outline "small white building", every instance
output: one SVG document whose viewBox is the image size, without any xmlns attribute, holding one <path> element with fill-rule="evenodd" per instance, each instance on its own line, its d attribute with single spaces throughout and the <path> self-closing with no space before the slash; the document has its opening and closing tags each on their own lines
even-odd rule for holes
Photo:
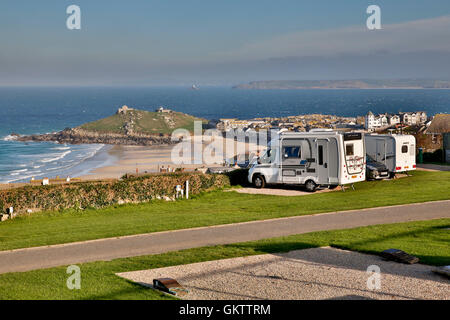
<svg viewBox="0 0 450 320">
<path fill-rule="evenodd" d="M 390 126 L 391 125 L 395 125 L 400 123 L 401 121 L 400 116 L 395 114 L 396 115 L 390 115 L 388 118 Z"/>
<path fill-rule="evenodd" d="M 155 112 L 162 113 L 170 113 L 173 111 L 169 109 L 165 109 L 165 108 L 161 106 L 155 110 Z"/>
<path fill-rule="evenodd" d="M 370 131 L 374 130 L 381 127 L 381 123 L 380 118 L 376 116 L 370 111 L 369 111 L 367 115 L 365 117 L 365 128 Z"/>
</svg>

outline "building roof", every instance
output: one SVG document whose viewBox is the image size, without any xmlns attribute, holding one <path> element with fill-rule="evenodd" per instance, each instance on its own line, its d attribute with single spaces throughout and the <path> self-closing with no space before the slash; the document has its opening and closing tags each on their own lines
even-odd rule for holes
<svg viewBox="0 0 450 320">
<path fill-rule="evenodd" d="M 450 114 L 439 114 L 435 115 L 428 129 L 427 130 L 428 133 L 441 133 L 450 132 Z"/>
</svg>

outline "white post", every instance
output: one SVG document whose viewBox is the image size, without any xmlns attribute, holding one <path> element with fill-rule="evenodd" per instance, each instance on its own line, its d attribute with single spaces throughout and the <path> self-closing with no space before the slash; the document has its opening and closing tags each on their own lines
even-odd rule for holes
<svg viewBox="0 0 450 320">
<path fill-rule="evenodd" d="M 189 182 L 187 179 L 186 184 L 186 199 L 189 199 Z"/>
</svg>

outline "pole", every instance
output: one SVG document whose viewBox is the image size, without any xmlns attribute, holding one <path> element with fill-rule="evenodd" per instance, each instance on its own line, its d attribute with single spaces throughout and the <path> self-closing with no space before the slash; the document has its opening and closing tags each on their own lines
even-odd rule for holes
<svg viewBox="0 0 450 320">
<path fill-rule="evenodd" d="M 189 199 L 189 182 L 187 179 L 186 184 L 186 199 Z"/>
</svg>

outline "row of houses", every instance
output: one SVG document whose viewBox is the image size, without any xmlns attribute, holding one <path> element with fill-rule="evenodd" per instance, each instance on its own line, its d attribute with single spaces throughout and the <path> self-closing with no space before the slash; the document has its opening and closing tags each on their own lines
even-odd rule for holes
<svg viewBox="0 0 450 320">
<path fill-rule="evenodd" d="M 331 115 L 309 114 L 307 115 L 301 115 L 278 118 L 257 118 L 249 120 L 240 120 L 235 118 L 227 119 L 221 119 L 213 124 L 218 130 L 225 131 L 232 129 L 269 129 L 273 127 L 283 128 L 290 130 L 303 131 L 307 128 L 327 128 L 344 127 L 348 126 L 353 127 L 357 126 L 357 118 L 341 117 Z"/>
<path fill-rule="evenodd" d="M 411 125 L 418 125 L 425 124 L 428 118 L 426 112 L 421 111 L 417 112 L 402 112 L 395 114 L 384 114 L 374 115 L 370 110 L 365 117 L 365 129 L 371 131 L 378 129 L 396 125 L 401 124 L 410 126 Z"/>
</svg>

